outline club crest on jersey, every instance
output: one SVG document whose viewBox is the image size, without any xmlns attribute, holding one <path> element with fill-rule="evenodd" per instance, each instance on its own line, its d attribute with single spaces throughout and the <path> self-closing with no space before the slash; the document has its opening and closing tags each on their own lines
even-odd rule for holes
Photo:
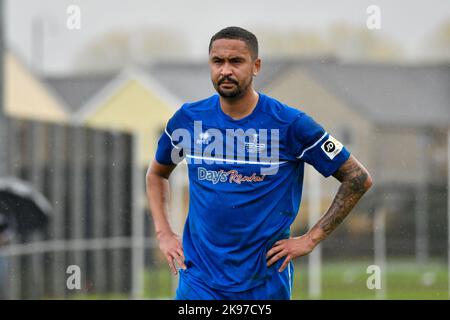
<svg viewBox="0 0 450 320">
<path fill-rule="evenodd" d="M 199 138 L 196 140 L 196 144 L 205 144 L 203 145 L 209 144 L 211 137 L 208 132 L 203 132 L 199 134 Z"/>
<path fill-rule="evenodd" d="M 263 143 L 259 143 L 259 135 L 257 134 L 252 134 L 253 142 L 251 142 L 245 143 L 245 148 L 247 152 L 252 153 L 259 153 L 265 150 L 266 146 L 267 145 Z"/>
<path fill-rule="evenodd" d="M 341 143 L 333 137 L 330 135 L 326 141 L 321 145 L 321 148 L 330 159 L 333 160 L 341 151 L 343 147 L 342 143 Z"/>
</svg>

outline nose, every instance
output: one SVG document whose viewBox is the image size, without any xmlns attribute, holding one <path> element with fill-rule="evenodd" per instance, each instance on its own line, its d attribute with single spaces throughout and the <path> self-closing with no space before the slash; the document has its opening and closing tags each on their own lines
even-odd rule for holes
<svg viewBox="0 0 450 320">
<path fill-rule="evenodd" d="M 220 71 L 220 74 L 223 78 L 224 76 L 228 76 L 232 75 L 232 71 L 231 67 L 229 63 L 224 63 Z"/>
</svg>

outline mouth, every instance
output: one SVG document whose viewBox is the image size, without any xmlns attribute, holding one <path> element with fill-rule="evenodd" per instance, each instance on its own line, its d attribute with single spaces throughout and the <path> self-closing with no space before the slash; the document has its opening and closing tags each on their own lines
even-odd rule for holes
<svg viewBox="0 0 450 320">
<path fill-rule="evenodd" d="M 219 79 L 218 82 L 219 85 L 226 84 L 228 85 L 237 84 L 237 81 L 229 77 L 223 77 Z"/>
<path fill-rule="evenodd" d="M 226 88 L 230 88 L 236 85 L 234 82 L 222 82 L 221 81 L 220 86 Z"/>
</svg>

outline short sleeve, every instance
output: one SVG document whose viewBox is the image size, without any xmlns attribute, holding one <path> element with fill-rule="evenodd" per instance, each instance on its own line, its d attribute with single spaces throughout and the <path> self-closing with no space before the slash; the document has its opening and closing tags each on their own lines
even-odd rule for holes
<svg viewBox="0 0 450 320">
<path fill-rule="evenodd" d="M 291 125 L 288 131 L 288 137 L 290 149 L 295 158 L 311 165 L 325 177 L 328 177 L 338 170 L 341 165 L 349 158 L 350 153 L 343 144 L 332 136 L 310 116 L 302 112 Z"/>
<path fill-rule="evenodd" d="M 182 148 L 177 147 L 177 142 L 173 140 L 172 135 L 175 130 L 182 128 L 182 108 L 180 108 L 169 120 L 164 130 L 159 139 L 155 157 L 156 161 L 161 164 L 168 165 L 173 165 L 178 163 L 183 159 Z"/>
</svg>

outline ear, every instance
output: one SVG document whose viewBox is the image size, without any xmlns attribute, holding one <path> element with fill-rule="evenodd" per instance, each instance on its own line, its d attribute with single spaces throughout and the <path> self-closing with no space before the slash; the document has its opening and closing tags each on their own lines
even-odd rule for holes
<svg viewBox="0 0 450 320">
<path fill-rule="evenodd" d="M 256 59 L 255 60 L 253 66 L 253 76 L 257 76 L 260 70 L 261 66 L 261 60 L 262 59 L 258 58 Z"/>
</svg>

